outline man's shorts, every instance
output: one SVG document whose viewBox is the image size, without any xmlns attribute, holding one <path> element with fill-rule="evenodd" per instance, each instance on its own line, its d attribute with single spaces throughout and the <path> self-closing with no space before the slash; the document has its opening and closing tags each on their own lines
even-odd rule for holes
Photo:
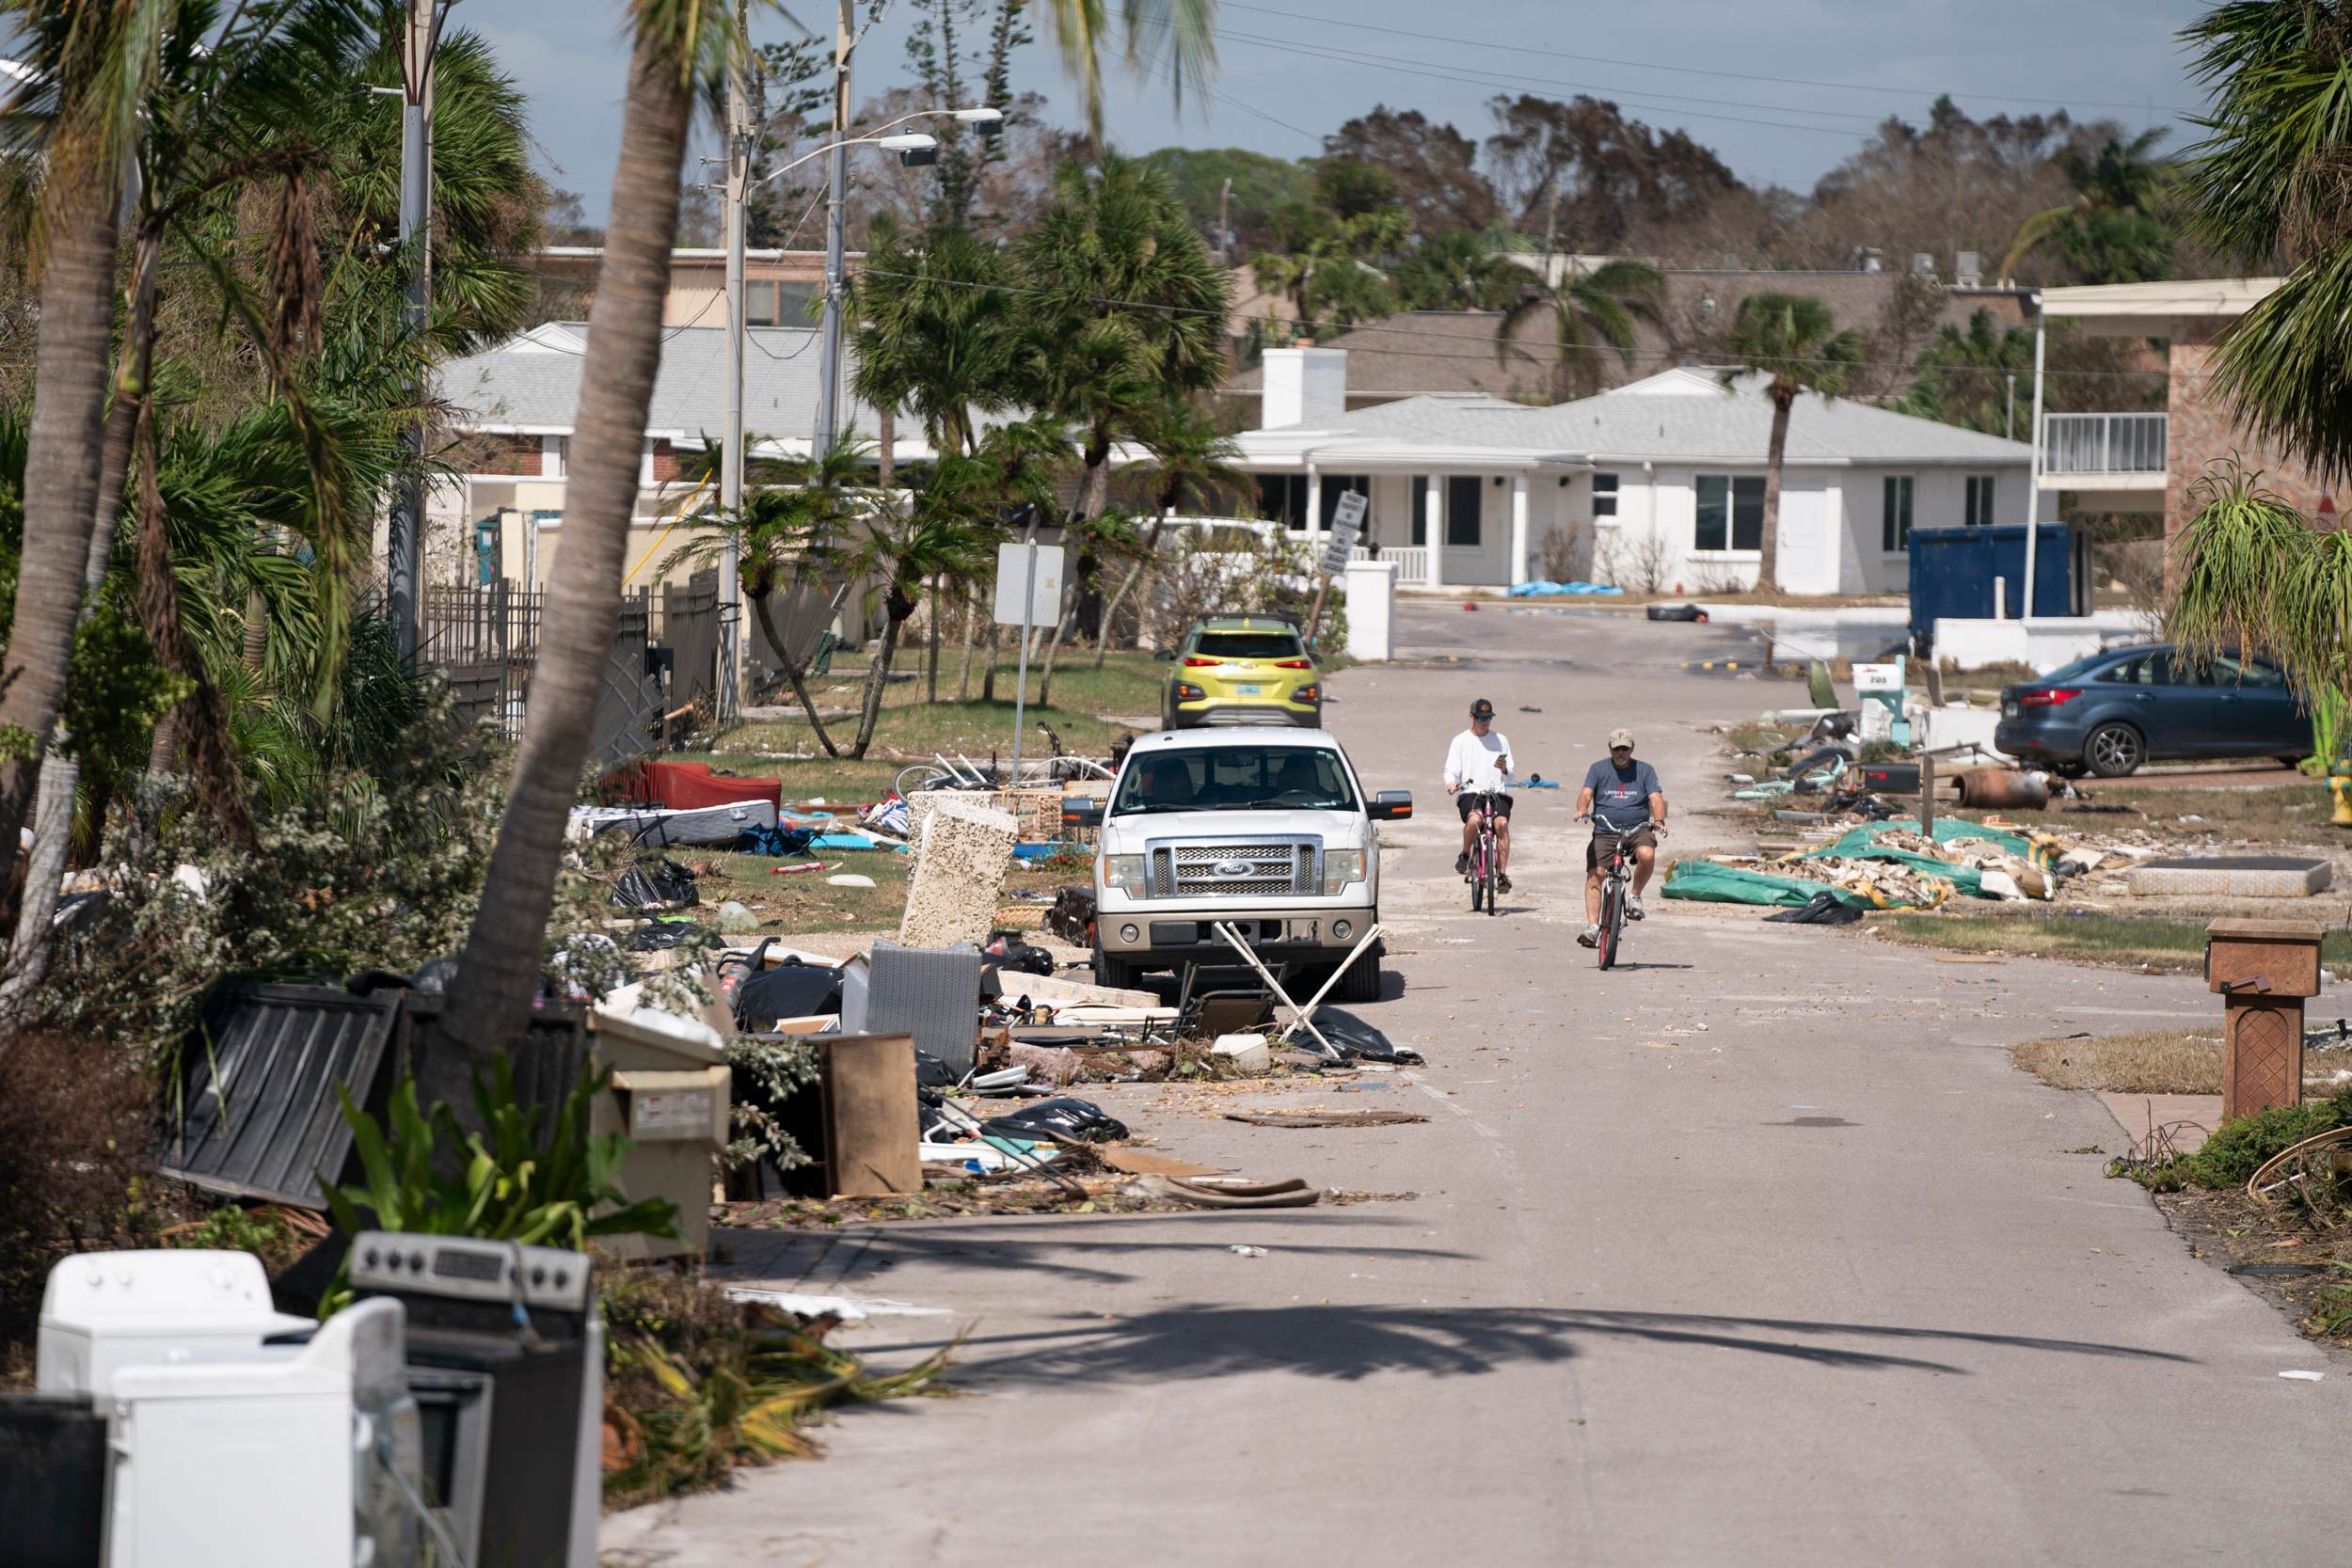
<svg viewBox="0 0 2352 1568">
<path fill-rule="evenodd" d="M 1587 872 L 1598 870 L 1613 852 L 1620 838 L 1629 851 L 1644 846 L 1656 847 L 1655 829 L 1645 824 L 1621 835 L 1597 831 L 1587 848 Z"/>
<path fill-rule="evenodd" d="M 1506 793 L 1494 796 L 1480 795 L 1474 796 L 1466 792 L 1455 796 L 1459 816 L 1464 822 L 1468 821 L 1474 800 L 1489 802 L 1494 816 L 1506 819 L 1510 817 L 1514 801 Z"/>
</svg>

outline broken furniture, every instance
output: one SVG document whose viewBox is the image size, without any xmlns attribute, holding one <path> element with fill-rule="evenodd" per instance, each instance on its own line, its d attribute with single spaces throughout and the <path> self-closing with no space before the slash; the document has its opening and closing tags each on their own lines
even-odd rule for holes
<svg viewBox="0 0 2352 1568">
<path fill-rule="evenodd" d="M 2320 992 L 2319 954 L 2324 929 L 2314 922 L 2222 919 L 2207 927 L 2206 974 L 2210 990 L 2225 995 L 2222 1117 L 2225 1121 L 2273 1107 L 2299 1105 L 2302 1096 L 2303 1000 Z"/>
<path fill-rule="evenodd" d="M 861 966 L 844 966 L 842 1029 L 846 1034 L 911 1034 L 914 1046 L 940 1058 L 957 1079 L 972 1070 L 984 958 L 977 946 L 946 950 L 924 949 L 876 940 L 863 968 L 862 988 L 851 983 Z"/>
<path fill-rule="evenodd" d="M 905 1033 L 827 1036 L 814 1040 L 818 1055 L 818 1087 L 822 1120 L 821 1146 L 810 1150 L 826 1198 L 921 1193 L 923 1186 L 919 1140 L 914 1037 Z"/>
<path fill-rule="evenodd" d="M 781 779 L 715 775 L 708 764 L 644 759 L 633 762 L 602 781 L 620 800 L 683 811 L 762 801 L 771 808 L 767 822 L 772 827 L 776 819 L 772 809 L 781 806 Z"/>
<path fill-rule="evenodd" d="M 600 1507 L 604 1346 L 591 1289 L 590 1259 L 582 1253 L 468 1237 L 365 1231 L 354 1239 L 349 1256 L 350 1284 L 360 1302 L 396 1301 L 406 1313 L 404 1377 L 415 1404 L 425 1502 L 463 1564 L 532 1563 L 594 1568 Z"/>
</svg>

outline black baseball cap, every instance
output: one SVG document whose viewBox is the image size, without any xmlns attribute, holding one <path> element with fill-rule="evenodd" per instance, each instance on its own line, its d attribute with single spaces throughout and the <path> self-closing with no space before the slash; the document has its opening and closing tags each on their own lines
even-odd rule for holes
<svg viewBox="0 0 2352 1568">
<path fill-rule="evenodd" d="M 1474 720 L 1491 720 L 1495 711 L 1490 702 L 1483 697 L 1474 701 L 1470 709 L 1470 716 Z"/>
</svg>

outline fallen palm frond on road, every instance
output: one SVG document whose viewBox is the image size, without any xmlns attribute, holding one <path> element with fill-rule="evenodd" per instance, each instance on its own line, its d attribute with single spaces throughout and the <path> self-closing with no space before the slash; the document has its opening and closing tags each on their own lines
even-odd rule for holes
<svg viewBox="0 0 2352 1568">
<path fill-rule="evenodd" d="M 2012 1064 L 2057 1088 L 2161 1095 L 2211 1095 L 2222 1093 L 2222 1041 L 2219 1033 L 2159 1031 L 2099 1037 L 2072 1037 L 2033 1041 L 2011 1048 Z"/>
</svg>

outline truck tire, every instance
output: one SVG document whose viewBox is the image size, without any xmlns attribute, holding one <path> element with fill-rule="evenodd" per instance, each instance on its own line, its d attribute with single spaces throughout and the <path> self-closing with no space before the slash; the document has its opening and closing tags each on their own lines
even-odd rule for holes
<svg viewBox="0 0 2352 1568">
<path fill-rule="evenodd" d="M 1137 975 L 1136 968 L 1128 960 L 1113 957 L 1099 950 L 1093 955 L 1093 969 L 1096 985 L 1112 989 L 1131 989 L 1135 986 Z"/>
<path fill-rule="evenodd" d="M 1359 959 L 1343 973 L 1336 989 L 1337 999 L 1342 1002 L 1358 1004 L 1375 1002 L 1380 999 L 1382 985 L 1380 962 L 1376 957 L 1369 954 Z"/>
</svg>

